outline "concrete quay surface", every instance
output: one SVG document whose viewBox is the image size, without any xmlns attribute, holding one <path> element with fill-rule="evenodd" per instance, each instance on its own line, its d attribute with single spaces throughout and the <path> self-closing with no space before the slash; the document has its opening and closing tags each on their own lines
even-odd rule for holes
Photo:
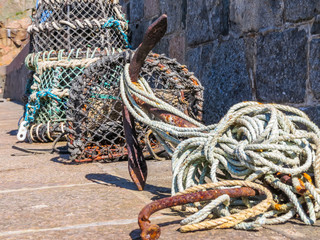
<svg viewBox="0 0 320 240">
<path fill-rule="evenodd" d="M 48 153 L 40 154 L 30 154 L 12 148 L 13 145 L 23 148 L 36 149 L 50 149 L 53 144 L 36 144 L 18 143 L 16 139 L 17 123 L 23 111 L 22 106 L 12 102 L 0 101 L 0 217 L 0 239 L 15 239 L 19 240 L 30 239 L 88 239 L 92 240 L 101 239 L 139 239 L 140 232 L 137 222 L 137 217 L 141 209 L 150 202 L 170 195 L 171 176 L 170 161 L 148 161 L 149 174 L 145 191 L 137 191 L 128 174 L 126 162 L 106 163 L 72 164 L 68 163 L 68 156 Z M 285 224 L 265 227 L 258 231 L 244 231 L 231 229 L 202 231 L 191 233 L 182 233 L 178 231 L 182 217 L 168 209 L 154 214 L 151 219 L 152 223 L 160 224 L 161 230 L 161 239 L 181 239 L 185 240 L 206 239 L 273 239 L 277 240 L 298 239 L 320 239 L 320 220 L 315 226 L 307 226 L 299 221 L 291 221 Z"/>
</svg>

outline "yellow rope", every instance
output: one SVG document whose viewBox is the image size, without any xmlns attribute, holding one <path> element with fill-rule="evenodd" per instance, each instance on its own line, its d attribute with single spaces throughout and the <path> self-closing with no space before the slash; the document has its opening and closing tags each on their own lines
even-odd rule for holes
<svg viewBox="0 0 320 240">
<path fill-rule="evenodd" d="M 228 181 L 221 181 L 221 182 L 198 185 L 185 190 L 185 191 L 177 193 L 177 195 L 183 195 L 181 194 L 191 193 L 203 190 L 216 188 L 221 187 L 230 187 L 237 186 L 250 187 L 256 190 L 259 190 L 265 194 L 267 198 L 255 206 L 249 209 L 243 210 L 238 213 L 212 220 L 210 220 L 199 223 L 182 226 L 180 229 L 181 232 L 187 232 L 201 230 L 216 228 L 230 228 L 250 218 L 254 217 L 267 211 L 271 205 L 273 201 L 272 194 L 268 189 L 259 184 L 247 181 L 235 180 L 230 180 Z"/>
</svg>

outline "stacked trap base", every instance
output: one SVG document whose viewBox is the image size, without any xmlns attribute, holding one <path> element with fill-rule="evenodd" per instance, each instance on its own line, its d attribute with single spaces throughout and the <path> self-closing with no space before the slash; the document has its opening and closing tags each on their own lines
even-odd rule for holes
<svg viewBox="0 0 320 240">
<path fill-rule="evenodd" d="M 26 106 L 25 121 L 30 125 L 27 136 L 30 142 L 45 142 L 52 141 L 65 132 L 64 122 L 66 121 L 66 110 L 70 87 L 73 80 L 75 78 L 83 73 L 84 69 L 94 62 L 98 60 L 100 56 L 105 55 L 114 54 L 115 52 L 110 52 L 106 49 L 102 51 L 98 49 L 93 50 L 87 49 L 87 51 L 73 50 L 69 52 L 65 52 L 62 50 L 58 52 L 43 52 L 36 54 L 30 54 L 26 59 L 26 65 L 35 72 L 33 76 L 33 80 L 31 86 L 30 85 L 31 92 L 28 103 Z"/>
<path fill-rule="evenodd" d="M 119 85 L 120 77 L 123 72 L 125 64 L 130 62 L 132 55 L 132 51 L 127 51 L 120 54 L 105 57 L 96 62 L 83 72 L 85 73 L 75 80 L 70 91 L 70 99 L 68 105 L 67 115 L 68 121 L 68 145 L 72 160 L 79 162 L 91 161 L 95 160 L 114 161 L 127 155 L 122 119 L 122 103 L 120 95 Z M 171 104 L 193 118 L 201 120 L 202 116 L 203 89 L 197 78 L 182 65 L 173 60 L 162 55 L 154 54 L 149 54 L 140 74 L 140 77 L 145 79 L 150 85 L 152 89 L 159 98 Z M 157 158 L 157 152 L 162 151 L 159 148 L 158 136 L 153 134 L 151 129 L 137 121 L 136 126 L 139 144 L 144 148 L 145 155 L 147 148 L 153 158 Z"/>
</svg>

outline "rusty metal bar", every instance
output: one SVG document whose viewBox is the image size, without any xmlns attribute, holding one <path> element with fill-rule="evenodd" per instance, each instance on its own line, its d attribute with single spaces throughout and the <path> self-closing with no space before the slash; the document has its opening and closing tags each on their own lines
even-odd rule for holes
<svg viewBox="0 0 320 240">
<path fill-rule="evenodd" d="M 260 192 L 248 187 L 242 187 L 240 188 L 218 189 L 203 191 L 164 198 L 160 200 L 155 201 L 147 205 L 143 208 L 139 214 L 138 219 L 138 223 L 141 230 L 141 235 L 142 240 L 154 240 L 160 238 L 160 227 L 155 224 L 151 224 L 149 219 L 152 214 L 160 210 L 171 207 L 195 202 L 211 200 L 223 195 L 228 194 L 231 198 L 246 197 L 250 197 L 254 196 L 259 195 Z"/>
<path fill-rule="evenodd" d="M 145 160 L 141 149 L 137 140 L 135 128 L 134 118 L 129 112 L 126 106 L 123 106 L 123 122 L 125 135 L 128 154 L 128 165 L 129 173 L 132 179 L 136 185 L 139 191 L 142 191 L 144 188 L 147 176 L 147 165 Z"/>
<path fill-rule="evenodd" d="M 281 182 L 288 185 L 293 186 L 292 178 L 290 174 L 277 173 L 276 176 L 277 177 L 278 177 Z M 300 186 L 297 187 L 296 190 L 299 195 L 304 195 L 307 191 L 307 190 L 302 180 L 299 177 L 298 181 L 299 179 Z"/>
<path fill-rule="evenodd" d="M 180 117 L 167 112 L 168 111 L 161 110 L 154 107 L 141 101 L 137 101 L 137 100 L 134 96 L 134 98 L 141 107 L 146 111 L 152 114 L 157 118 L 165 122 L 179 127 L 191 128 L 195 128 L 199 126 L 197 126 L 184 119 Z"/>
<path fill-rule="evenodd" d="M 123 106 L 123 122 L 126 141 L 128 152 L 128 165 L 129 173 L 132 179 L 140 191 L 144 189 L 145 184 L 147 176 L 147 165 L 144 158 L 135 133 L 135 126 L 134 119 L 125 106 Z M 150 25 L 145 34 L 143 41 L 140 45 L 136 51 L 130 64 L 129 71 L 130 77 L 132 82 L 136 82 L 138 78 L 141 69 L 148 54 L 160 40 L 164 35 L 167 29 L 167 15 L 162 15 L 162 16 L 151 25 Z"/>
<path fill-rule="evenodd" d="M 136 144 L 136 137 L 132 135 L 135 132 L 134 127 L 134 120 L 128 111 L 125 106 L 123 110 L 125 135 L 126 137 L 128 152 L 128 161 L 129 173 L 139 190 L 143 190 L 146 181 L 147 173 L 147 165 L 143 157 L 142 152 L 138 144 Z M 136 51 L 130 64 L 129 71 L 130 77 L 132 82 L 137 82 L 141 68 L 145 61 L 147 56 L 164 35 L 167 29 L 167 17 L 165 14 L 160 17 L 151 25 L 149 27 L 146 32 L 142 42 Z M 180 117 L 159 109 L 153 107 L 138 99 L 133 96 L 139 105 L 147 111 L 151 113 L 156 117 L 163 121 L 176 126 L 185 127 L 198 127 L 193 124 Z"/>
<path fill-rule="evenodd" d="M 136 51 L 130 64 L 129 72 L 131 79 L 132 82 L 136 82 L 139 76 L 140 70 L 143 65 L 146 58 L 149 53 L 155 46 L 165 34 L 167 29 L 167 15 L 164 14 L 158 18 L 153 24 L 149 26 L 144 36 L 142 43 L 141 43 Z"/>
<path fill-rule="evenodd" d="M 133 98 L 139 106 L 143 108 L 146 112 L 148 112 L 152 114 L 157 118 L 167 123 L 177 126 L 182 127 L 186 127 L 195 128 L 199 126 L 197 126 L 184 119 L 180 117 L 167 112 L 167 111 L 156 108 L 150 105 L 139 99 L 135 96 L 132 96 Z"/>
</svg>

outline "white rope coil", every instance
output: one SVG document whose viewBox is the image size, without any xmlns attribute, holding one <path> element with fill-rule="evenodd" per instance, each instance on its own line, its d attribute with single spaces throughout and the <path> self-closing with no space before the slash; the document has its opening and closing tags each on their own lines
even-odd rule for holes
<svg viewBox="0 0 320 240">
<path fill-rule="evenodd" d="M 94 59 L 98 59 L 99 56 L 107 56 L 122 52 L 123 51 L 122 49 L 118 49 L 112 48 L 113 49 L 106 48 L 102 49 L 96 48 L 92 49 L 88 48 L 82 51 L 80 49 L 74 50 L 76 49 L 72 49 L 69 51 L 65 51 L 64 49 L 57 51 L 47 51 L 35 53 L 29 53 L 25 60 L 25 65 L 29 68 L 33 70 L 37 69 L 38 65 L 38 63 L 43 62 L 48 62 L 48 61 L 57 63 L 57 67 L 59 65 L 59 61 L 65 61 L 61 63 L 63 63 L 69 61 L 86 59 L 89 58 Z"/>
<path fill-rule="evenodd" d="M 66 20 L 62 20 L 50 22 L 44 22 L 37 25 L 35 24 L 30 25 L 27 29 L 27 33 L 31 34 L 34 32 L 42 32 L 46 30 L 50 31 L 55 30 L 59 31 L 64 29 L 64 26 L 68 26 L 74 29 L 81 28 L 88 28 L 86 27 L 92 28 L 96 27 L 101 29 L 104 25 L 108 20 L 108 19 L 103 18 L 101 19 L 88 19 L 76 20 L 72 22 Z M 120 20 L 119 21 L 119 22 L 123 30 L 126 31 L 128 30 L 128 25 L 126 21 Z"/>
<path fill-rule="evenodd" d="M 93 63 L 95 62 L 100 58 L 86 58 L 84 59 L 80 59 L 66 60 L 52 61 L 48 61 L 38 62 L 38 63 L 36 71 L 38 74 L 42 74 L 44 70 L 45 71 L 49 69 L 53 69 L 57 67 L 70 68 L 75 68 L 77 67 L 84 68 L 82 67 L 86 68 Z"/>
<path fill-rule="evenodd" d="M 66 88 L 67 89 L 60 89 L 54 88 L 50 90 L 50 92 L 60 98 L 66 97 L 69 96 L 69 92 L 70 90 Z M 32 93 L 29 97 L 31 101 L 35 101 L 37 98 L 37 92 L 33 92 L 35 93 Z"/>
<path fill-rule="evenodd" d="M 38 3 L 39 6 L 43 4 L 44 3 L 48 5 L 59 4 L 64 3 L 68 3 L 66 2 L 71 3 L 73 1 L 77 1 L 90 2 L 88 1 L 94 2 L 98 0 L 70 0 L 72 1 L 68 0 L 39 0 Z M 105 0 L 106 3 L 113 4 L 118 4 L 119 2 L 119 0 Z"/>
</svg>

